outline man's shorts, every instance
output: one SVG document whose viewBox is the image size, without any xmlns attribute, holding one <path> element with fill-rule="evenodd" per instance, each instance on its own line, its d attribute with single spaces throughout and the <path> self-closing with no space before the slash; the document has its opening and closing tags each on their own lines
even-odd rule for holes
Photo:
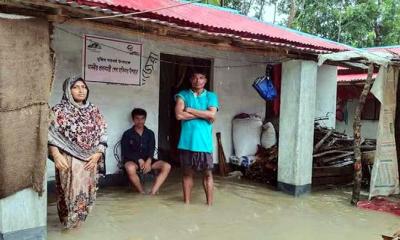
<svg viewBox="0 0 400 240">
<path fill-rule="evenodd" d="M 185 169 L 189 168 L 194 170 L 197 171 L 201 171 L 212 170 L 213 168 L 213 157 L 211 153 L 203 152 L 195 152 L 187 150 L 179 150 L 179 158 L 181 165 L 181 167 Z"/>
<path fill-rule="evenodd" d="M 133 160 L 124 161 L 124 165 L 128 162 L 132 162 L 135 163 L 139 168 L 139 159 L 135 160 L 137 159 Z M 152 159 L 151 165 L 152 165 L 157 162 L 161 160 L 153 158 Z M 125 169 L 125 166 L 124 167 Z"/>
</svg>

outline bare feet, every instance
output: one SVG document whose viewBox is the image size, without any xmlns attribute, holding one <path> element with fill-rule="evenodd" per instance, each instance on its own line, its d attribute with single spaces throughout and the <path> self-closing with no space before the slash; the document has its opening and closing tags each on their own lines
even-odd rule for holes
<svg viewBox="0 0 400 240">
<path fill-rule="evenodd" d="M 148 194 L 148 195 L 153 196 L 155 196 L 159 194 L 158 190 L 157 192 L 152 192 L 151 190 Z"/>
</svg>

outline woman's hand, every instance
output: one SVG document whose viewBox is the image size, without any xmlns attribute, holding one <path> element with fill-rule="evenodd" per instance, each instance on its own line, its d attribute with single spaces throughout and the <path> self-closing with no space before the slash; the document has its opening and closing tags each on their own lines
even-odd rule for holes
<svg viewBox="0 0 400 240">
<path fill-rule="evenodd" d="M 58 153 L 53 157 L 56 168 L 60 171 L 64 171 L 68 169 L 69 167 L 67 160 L 61 153 Z"/>
<path fill-rule="evenodd" d="M 84 169 L 88 171 L 91 171 L 97 167 L 97 164 L 101 157 L 102 157 L 102 153 L 96 153 L 94 154 L 87 159 L 87 163 L 85 164 Z"/>
</svg>

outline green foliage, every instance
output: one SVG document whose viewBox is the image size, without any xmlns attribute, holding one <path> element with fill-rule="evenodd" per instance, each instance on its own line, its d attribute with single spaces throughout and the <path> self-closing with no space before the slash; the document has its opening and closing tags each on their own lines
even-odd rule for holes
<svg viewBox="0 0 400 240">
<path fill-rule="evenodd" d="M 313 34 L 356 47 L 365 47 L 378 46 L 395 45 L 400 43 L 400 0 L 346 0 L 321 0 L 317 1 L 309 0 L 304 0 L 302 5 L 300 5 L 293 23 L 292 27 L 298 30 Z M 288 6 L 283 5 L 283 9 L 288 8 Z"/>
<path fill-rule="evenodd" d="M 364 47 L 379 46 L 396 45 L 400 44 L 400 0 L 224 0 L 224 7 L 232 8 L 245 15 L 252 15 L 262 20 L 263 16 L 267 14 L 289 15 L 293 1 L 296 3 L 296 13 L 293 21 L 290 27 L 305 32 L 335 41 L 343 43 L 356 47 Z M 277 5 L 277 13 L 265 13 L 266 5 Z M 217 5 L 221 5 L 221 0 L 201 0 L 205 3 Z M 279 23 L 287 26 L 287 19 Z"/>
<path fill-rule="evenodd" d="M 201 2 L 203 3 L 215 5 L 220 6 L 220 0 L 202 0 Z"/>
</svg>

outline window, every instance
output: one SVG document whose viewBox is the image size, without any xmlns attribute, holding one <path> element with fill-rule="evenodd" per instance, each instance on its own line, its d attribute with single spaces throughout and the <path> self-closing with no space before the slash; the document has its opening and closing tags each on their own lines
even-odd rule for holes
<svg viewBox="0 0 400 240">
<path fill-rule="evenodd" d="M 366 100 L 361 117 L 362 120 L 379 120 L 380 107 L 380 103 L 376 98 L 372 96 L 368 96 L 368 97 Z"/>
</svg>

